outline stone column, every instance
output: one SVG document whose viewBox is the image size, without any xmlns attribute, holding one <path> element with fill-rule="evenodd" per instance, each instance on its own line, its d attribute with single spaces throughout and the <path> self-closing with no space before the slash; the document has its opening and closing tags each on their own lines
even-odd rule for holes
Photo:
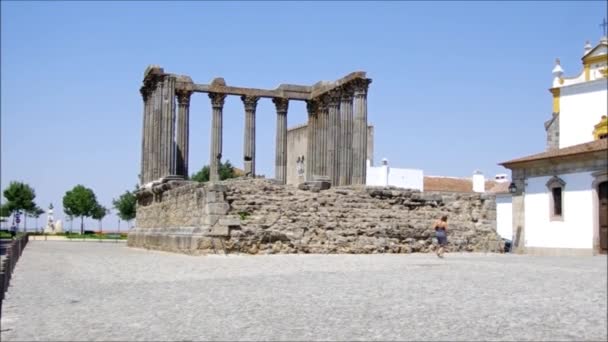
<svg viewBox="0 0 608 342">
<path fill-rule="evenodd" d="M 241 99 L 243 101 L 245 109 L 245 120 L 243 157 L 244 159 L 244 172 L 247 177 L 255 177 L 255 145 L 256 141 L 255 134 L 255 118 L 256 108 L 259 97 L 253 96 L 242 96 Z"/>
<path fill-rule="evenodd" d="M 326 146 L 327 146 L 326 159 L 326 174 L 329 178 L 332 185 L 337 185 L 339 176 L 339 159 L 338 155 L 339 137 L 340 130 L 339 123 L 339 116 L 340 94 L 339 90 L 334 89 L 328 93 L 327 100 L 328 109 L 327 122 L 327 131 L 326 135 L 327 139 Z"/>
<path fill-rule="evenodd" d="M 313 100 L 307 100 L 306 104 L 308 116 L 307 131 L 307 150 L 305 163 L 306 171 L 306 181 L 310 181 L 313 180 L 313 175 L 316 169 L 315 167 L 316 159 L 316 145 L 317 107 L 317 102 Z"/>
<path fill-rule="evenodd" d="M 287 114 L 289 101 L 285 98 L 273 98 L 273 102 L 275 105 L 277 113 L 276 140 L 275 145 L 275 178 L 282 184 L 286 184 L 287 172 Z"/>
<path fill-rule="evenodd" d="M 212 114 L 211 140 L 210 153 L 210 181 L 219 181 L 219 167 L 222 155 L 222 131 L 223 109 L 226 94 L 220 93 L 209 93 L 208 95 L 211 100 L 213 113 Z"/>
<path fill-rule="evenodd" d="M 364 185 L 366 183 L 367 135 L 367 95 L 368 87 L 371 82 L 371 79 L 358 79 L 353 81 L 354 93 L 354 113 L 353 136 L 353 145 L 352 184 L 360 184 Z"/>
<path fill-rule="evenodd" d="M 142 128 L 142 134 L 141 138 L 142 142 L 141 149 L 140 172 L 140 185 L 147 183 L 147 177 L 146 177 L 148 166 L 148 144 L 149 144 L 147 132 L 148 132 L 149 118 L 148 103 L 149 95 L 149 91 L 144 85 L 140 89 L 144 104 Z"/>
<path fill-rule="evenodd" d="M 352 101 L 353 99 L 352 88 L 348 87 L 344 87 L 342 92 L 340 110 L 341 129 L 340 144 L 342 148 L 340 150 L 340 162 L 339 185 L 350 185 L 351 181 L 350 176 L 352 168 L 352 135 L 353 113 L 353 105 Z"/>
<path fill-rule="evenodd" d="M 316 174 L 324 177 L 328 176 L 327 171 L 327 162 L 326 158 L 327 154 L 327 132 L 328 102 L 326 96 L 319 97 L 318 122 L 318 129 L 317 127 L 318 135 L 318 147 L 316 156 L 317 160 L 317 170 Z"/>
<path fill-rule="evenodd" d="M 183 176 L 185 180 L 188 176 L 189 138 L 189 109 L 190 99 L 192 92 L 188 91 L 177 91 L 178 109 L 177 139 L 176 175 Z"/>
<path fill-rule="evenodd" d="M 161 138 L 160 161 L 161 159 L 160 169 L 161 173 L 160 178 L 165 178 L 176 174 L 175 165 L 175 109 L 175 77 L 170 75 L 165 75 L 163 78 L 161 112 Z"/>
<path fill-rule="evenodd" d="M 154 181 L 161 177 L 161 161 L 160 157 L 161 145 L 161 115 L 162 111 L 161 109 L 163 81 L 162 83 L 158 77 L 153 83 L 153 87 L 151 105 L 152 114 L 151 141 L 150 152 L 151 150 L 151 166 L 150 181 Z"/>
</svg>

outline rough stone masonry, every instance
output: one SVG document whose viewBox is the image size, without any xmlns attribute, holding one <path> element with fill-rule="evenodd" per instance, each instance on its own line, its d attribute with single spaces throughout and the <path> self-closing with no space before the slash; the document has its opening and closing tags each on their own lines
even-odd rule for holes
<svg viewBox="0 0 608 342">
<path fill-rule="evenodd" d="M 221 253 L 398 253 L 427 252 L 435 248 L 433 221 L 445 213 L 449 216 L 449 238 L 451 251 L 480 251 L 501 252 L 504 244 L 496 232 L 496 208 L 494 195 L 470 193 L 457 193 L 421 192 L 403 189 L 348 186 L 326 189 L 305 186 L 297 187 L 280 184 L 273 180 L 245 178 L 211 183 L 199 183 L 184 181 L 169 181 L 155 187 L 138 192 L 137 227 L 129 233 L 128 246 L 194 254 Z"/>
</svg>

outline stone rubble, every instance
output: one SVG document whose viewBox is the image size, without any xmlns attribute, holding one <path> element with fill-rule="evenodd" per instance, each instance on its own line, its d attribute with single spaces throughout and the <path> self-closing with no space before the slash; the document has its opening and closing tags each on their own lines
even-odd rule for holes
<svg viewBox="0 0 608 342">
<path fill-rule="evenodd" d="M 142 195 L 138 198 L 137 227 L 129 235 L 129 246 L 141 247 L 193 254 L 222 253 L 272 254 L 277 253 L 399 253 L 430 252 L 436 248 L 433 222 L 443 215 L 448 215 L 448 229 L 449 251 L 502 252 L 504 244 L 496 232 L 496 210 L 495 197 L 489 194 L 422 192 L 404 189 L 355 186 L 338 187 L 322 190 L 306 187 L 302 190 L 294 186 L 278 184 L 272 180 L 244 178 L 212 183 L 177 183 L 174 188 L 165 186 L 161 193 Z"/>
</svg>

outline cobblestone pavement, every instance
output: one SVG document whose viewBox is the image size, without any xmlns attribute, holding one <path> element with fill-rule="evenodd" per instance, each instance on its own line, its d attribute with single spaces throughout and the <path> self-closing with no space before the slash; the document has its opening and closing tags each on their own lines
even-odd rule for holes
<svg viewBox="0 0 608 342">
<path fill-rule="evenodd" d="M 607 340 L 607 257 L 538 257 L 513 255 L 449 254 L 443 260 L 431 254 L 333 255 L 191 256 L 128 248 L 123 244 L 31 241 L 18 263 L 3 306 L 1 341 L 29 340 L 164 340 L 469 340 Z"/>
</svg>

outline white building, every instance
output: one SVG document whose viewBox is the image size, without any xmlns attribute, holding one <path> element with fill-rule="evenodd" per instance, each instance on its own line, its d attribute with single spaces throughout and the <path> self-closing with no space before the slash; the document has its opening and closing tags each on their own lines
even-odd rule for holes
<svg viewBox="0 0 608 342">
<path fill-rule="evenodd" d="M 553 85 L 550 91 L 553 95 L 553 113 L 551 119 L 544 124 L 547 134 L 547 151 L 537 154 L 501 163 L 504 167 L 512 170 L 513 181 L 509 188 L 513 194 L 511 215 L 514 246 L 518 252 L 558 255 L 570 254 L 587 255 L 608 252 L 608 141 L 608 48 L 608 39 L 604 36 L 594 48 L 587 42 L 582 59 L 582 70 L 576 77 L 566 77 L 558 59 L 553 70 Z M 504 210 L 497 209 L 497 220 L 508 220 Z M 504 202 L 503 209 L 508 207 L 508 196 L 500 199 Z"/>
<path fill-rule="evenodd" d="M 423 171 L 418 169 L 412 169 L 396 168 L 388 166 L 388 160 L 385 158 L 380 166 L 372 166 L 370 160 L 367 161 L 366 180 L 366 185 L 371 186 L 392 186 L 402 188 L 413 189 L 423 191 L 423 186 L 424 182 Z"/>
</svg>

